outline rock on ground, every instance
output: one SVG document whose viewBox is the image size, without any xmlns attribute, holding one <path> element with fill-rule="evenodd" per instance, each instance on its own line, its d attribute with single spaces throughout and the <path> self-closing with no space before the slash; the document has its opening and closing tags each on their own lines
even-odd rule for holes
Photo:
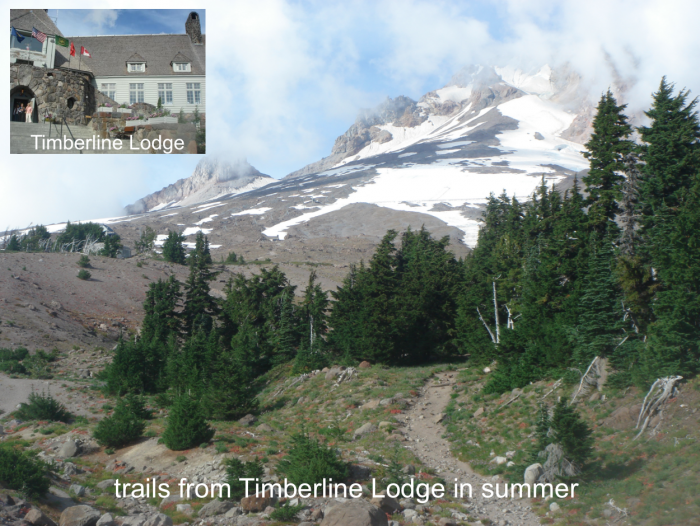
<svg viewBox="0 0 700 526">
<path fill-rule="evenodd" d="M 222 501 L 217 499 L 208 503 L 201 508 L 198 515 L 200 517 L 206 517 L 225 514 L 232 508 L 234 507 L 234 503 L 230 501 Z"/>
<path fill-rule="evenodd" d="M 381 510 L 367 501 L 362 499 L 355 499 L 336 505 L 326 511 L 324 519 L 320 526 L 388 526 L 386 514 Z"/>
<path fill-rule="evenodd" d="M 40 510 L 37 508 L 33 508 L 25 515 L 24 520 L 28 523 L 34 526 L 56 526 L 55 522 L 47 516 Z"/>
<path fill-rule="evenodd" d="M 80 505 L 67 508 L 62 512 L 59 523 L 59 526 L 95 526 L 101 515 L 99 511 L 87 505 Z"/>
</svg>

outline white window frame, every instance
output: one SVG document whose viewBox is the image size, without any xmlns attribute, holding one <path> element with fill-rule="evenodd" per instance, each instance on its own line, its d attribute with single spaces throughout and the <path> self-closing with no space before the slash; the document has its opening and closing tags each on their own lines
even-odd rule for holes
<svg viewBox="0 0 700 526">
<path fill-rule="evenodd" d="M 188 104 L 201 104 L 201 83 L 186 83 L 187 96 L 187 100 Z"/>
<path fill-rule="evenodd" d="M 105 95 L 111 99 L 116 101 L 116 83 L 101 83 L 101 87 L 100 91 Z"/>
<path fill-rule="evenodd" d="M 144 96 L 144 83 L 129 83 L 129 96 L 130 104 L 139 103 L 145 103 Z"/>
<path fill-rule="evenodd" d="M 158 83 L 158 95 L 161 100 L 162 106 L 169 105 L 173 105 L 173 94 L 172 83 Z"/>
<path fill-rule="evenodd" d="M 190 63 L 183 62 L 179 62 L 177 63 L 173 63 L 173 68 L 174 72 L 190 72 L 191 68 Z"/>
<path fill-rule="evenodd" d="M 128 72 L 131 73 L 140 72 L 144 72 L 145 70 L 145 63 L 128 63 Z"/>
</svg>

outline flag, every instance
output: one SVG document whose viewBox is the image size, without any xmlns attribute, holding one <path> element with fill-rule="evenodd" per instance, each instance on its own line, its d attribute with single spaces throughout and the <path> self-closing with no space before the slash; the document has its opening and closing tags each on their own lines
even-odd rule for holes
<svg viewBox="0 0 700 526">
<path fill-rule="evenodd" d="M 11 26 L 11 36 L 13 36 L 16 38 L 17 42 L 21 43 L 24 39 L 25 37 L 19 34 L 14 27 Z"/>
<path fill-rule="evenodd" d="M 33 37 L 42 43 L 44 42 L 47 36 L 47 35 L 33 27 L 32 30 L 32 37 Z"/>
<path fill-rule="evenodd" d="M 55 37 L 55 41 L 56 45 L 64 47 L 69 47 L 69 40 L 63 37 L 56 35 Z"/>
<path fill-rule="evenodd" d="M 88 57 L 91 57 L 91 55 L 88 51 L 87 49 L 82 46 L 81 47 L 81 55 L 84 55 Z"/>
<path fill-rule="evenodd" d="M 70 45 L 70 56 L 75 56 L 75 47 L 73 42 L 71 42 Z"/>
</svg>

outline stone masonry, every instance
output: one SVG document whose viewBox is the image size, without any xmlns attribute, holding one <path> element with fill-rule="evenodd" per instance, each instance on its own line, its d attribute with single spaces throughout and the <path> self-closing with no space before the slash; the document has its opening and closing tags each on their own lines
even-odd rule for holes
<svg viewBox="0 0 700 526">
<path fill-rule="evenodd" d="M 10 90 L 22 87 L 28 88 L 36 96 L 36 104 L 39 120 L 49 113 L 55 117 L 63 115 L 68 123 L 86 124 L 86 116 L 92 115 L 96 109 L 95 105 L 96 99 L 95 89 L 91 82 L 91 74 L 84 72 L 62 69 L 47 69 L 24 64 L 10 64 Z"/>
</svg>

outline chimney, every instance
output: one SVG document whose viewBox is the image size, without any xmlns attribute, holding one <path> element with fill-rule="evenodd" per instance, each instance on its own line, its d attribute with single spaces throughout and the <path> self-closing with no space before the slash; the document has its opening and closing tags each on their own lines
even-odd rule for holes
<svg viewBox="0 0 700 526">
<path fill-rule="evenodd" d="M 202 39 L 201 30 L 199 16 L 197 12 L 191 12 L 188 16 L 185 26 L 186 32 L 190 38 L 192 43 L 197 44 L 202 44 Z"/>
</svg>

